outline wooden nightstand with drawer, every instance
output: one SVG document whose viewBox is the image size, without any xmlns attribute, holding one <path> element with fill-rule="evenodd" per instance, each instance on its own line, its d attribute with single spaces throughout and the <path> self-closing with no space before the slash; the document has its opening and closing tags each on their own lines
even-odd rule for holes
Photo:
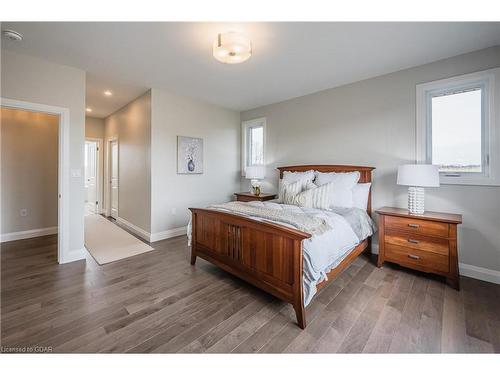
<svg viewBox="0 0 500 375">
<path fill-rule="evenodd" d="M 247 192 L 241 192 L 239 193 L 234 193 L 235 196 L 237 201 L 247 202 L 254 201 L 266 201 L 271 200 L 276 198 L 275 194 L 262 193 L 259 195 L 254 195 L 253 193 Z"/>
<path fill-rule="evenodd" d="M 457 225 L 462 223 L 462 216 L 457 214 L 451 214 L 435 212 L 426 212 L 422 215 L 410 215 L 406 209 L 384 207 L 375 211 L 380 215 L 379 224 L 379 252 L 377 264 L 380 268 L 385 261 L 396 263 L 410 268 L 425 272 L 438 274 L 446 277 L 447 282 L 454 288 L 459 289 L 459 281 L 457 241 Z"/>
</svg>

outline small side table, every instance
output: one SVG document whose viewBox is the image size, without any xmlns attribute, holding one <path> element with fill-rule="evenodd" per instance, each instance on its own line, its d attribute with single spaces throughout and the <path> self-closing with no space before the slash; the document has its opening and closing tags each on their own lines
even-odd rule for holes
<svg viewBox="0 0 500 375">
<path fill-rule="evenodd" d="M 379 252 L 377 264 L 380 268 L 385 261 L 396 263 L 403 266 L 425 272 L 445 276 L 448 283 L 457 290 L 459 289 L 458 252 L 457 235 L 457 227 L 462 221 L 462 215 L 428 211 L 421 215 L 412 215 L 405 209 L 390 207 L 384 207 L 375 211 L 380 215 L 379 224 Z"/>
<path fill-rule="evenodd" d="M 250 192 L 240 192 L 238 193 L 234 193 L 235 196 L 237 201 L 247 202 L 254 201 L 266 201 L 271 200 L 276 198 L 276 194 L 272 194 L 262 193 L 261 194 L 257 196 Z"/>
</svg>

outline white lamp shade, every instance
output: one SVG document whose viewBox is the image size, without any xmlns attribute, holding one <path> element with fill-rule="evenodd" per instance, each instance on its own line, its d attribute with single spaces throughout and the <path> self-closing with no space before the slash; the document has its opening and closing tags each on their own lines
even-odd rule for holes
<svg viewBox="0 0 500 375">
<path fill-rule="evenodd" d="M 422 164 L 408 164 L 406 165 L 402 165 L 398 167 L 397 184 L 401 185 L 419 187 L 440 187 L 439 176 L 439 171 L 438 166 L 434 165 Z"/>
<path fill-rule="evenodd" d="M 263 179 L 265 176 L 265 167 L 263 166 L 248 166 L 246 169 L 246 175 L 245 175 L 247 179 Z"/>
</svg>

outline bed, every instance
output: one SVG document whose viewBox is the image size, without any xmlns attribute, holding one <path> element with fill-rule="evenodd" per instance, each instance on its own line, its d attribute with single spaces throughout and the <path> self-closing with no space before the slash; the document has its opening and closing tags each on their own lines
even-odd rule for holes
<svg viewBox="0 0 500 375">
<path fill-rule="evenodd" d="M 200 257 L 286 302 L 292 304 L 295 311 L 298 324 L 303 330 L 306 326 L 305 307 L 319 290 L 329 283 L 335 276 L 343 270 L 364 251 L 370 251 L 371 240 L 369 236 L 349 244 L 347 240 L 342 243 L 344 247 L 334 263 L 318 276 L 310 277 L 310 252 L 315 236 L 285 224 L 211 208 L 190 208 L 192 215 L 190 227 L 191 237 L 191 264 L 195 266 L 196 258 Z M 284 172 L 304 172 L 310 170 L 326 173 L 333 172 L 360 172 L 359 183 L 370 183 L 373 167 L 333 165 L 302 165 L 277 168 L 282 179 Z M 337 238 L 347 233 L 347 229 L 340 229 L 342 212 L 317 212 L 309 211 L 311 215 L 316 214 L 323 217 L 337 229 Z M 371 192 L 369 190 L 365 216 L 371 215 Z"/>
</svg>

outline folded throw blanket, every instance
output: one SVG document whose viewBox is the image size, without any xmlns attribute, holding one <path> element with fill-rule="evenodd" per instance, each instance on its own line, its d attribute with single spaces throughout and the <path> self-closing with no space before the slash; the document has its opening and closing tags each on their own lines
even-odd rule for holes
<svg viewBox="0 0 500 375">
<path fill-rule="evenodd" d="M 314 235 L 321 234 L 331 229 L 332 229 L 325 219 L 316 217 L 303 213 L 299 213 L 284 209 L 276 209 L 267 207 L 257 206 L 242 202 L 236 202 L 212 205 L 208 207 L 210 208 L 226 210 L 233 213 L 243 214 L 289 224 L 301 231 Z"/>
</svg>

